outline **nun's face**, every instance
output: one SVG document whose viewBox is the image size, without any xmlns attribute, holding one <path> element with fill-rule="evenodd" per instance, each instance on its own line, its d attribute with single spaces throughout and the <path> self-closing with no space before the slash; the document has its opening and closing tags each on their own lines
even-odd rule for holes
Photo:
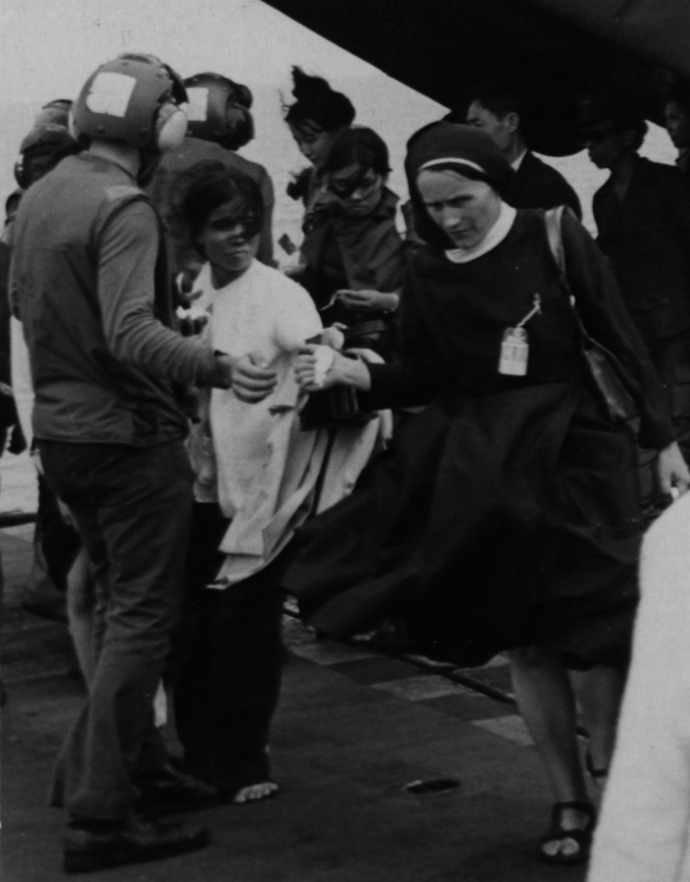
<svg viewBox="0 0 690 882">
<path fill-rule="evenodd" d="M 501 204 L 500 197 L 490 185 L 482 181 L 471 180 L 451 171 L 438 171 L 424 170 L 418 175 L 417 184 L 423 202 L 431 219 L 443 230 L 456 247 L 467 249 L 478 246 L 484 239 L 499 217 Z"/>
</svg>

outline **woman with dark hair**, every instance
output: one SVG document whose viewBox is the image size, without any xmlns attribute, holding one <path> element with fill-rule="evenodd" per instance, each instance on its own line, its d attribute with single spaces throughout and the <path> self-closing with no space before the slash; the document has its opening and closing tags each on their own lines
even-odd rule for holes
<svg viewBox="0 0 690 882">
<path fill-rule="evenodd" d="M 231 392 L 201 396 L 198 422 L 193 424 L 188 447 L 197 478 L 187 577 L 187 604 L 173 653 L 175 716 L 186 765 L 196 776 L 218 787 L 223 798 L 239 803 L 264 798 L 278 789 L 271 777 L 267 748 L 270 724 L 279 694 L 283 656 L 281 625 L 283 595 L 279 578 L 292 553 L 292 536 L 310 514 L 340 499 L 353 485 L 379 437 L 377 420 L 333 434 L 301 430 L 299 412 L 305 398 L 291 370 L 293 355 L 305 342 L 321 336 L 322 324 L 310 296 L 303 288 L 255 259 L 263 208 L 258 185 L 252 180 L 217 163 L 201 163 L 187 172 L 174 196 L 175 211 L 205 263 L 195 281 L 194 309 L 209 314 L 203 333 L 216 351 L 248 357 L 275 382 L 271 393 L 247 404 Z M 323 345 L 322 357 L 333 351 Z"/>
<path fill-rule="evenodd" d="M 306 234 L 301 251 L 304 272 L 300 280 L 310 293 L 325 324 L 341 323 L 386 357 L 391 353 L 394 341 L 394 326 L 403 274 L 403 243 L 394 223 L 398 198 L 386 185 L 390 170 L 388 150 L 383 140 L 370 128 L 358 127 L 345 130 L 334 141 L 322 169 L 324 184 L 332 200 L 316 217 L 312 229 Z"/>
<path fill-rule="evenodd" d="M 342 93 L 334 91 L 324 79 L 306 74 L 296 65 L 292 70 L 294 104 L 285 107 L 285 120 L 300 151 L 313 166 L 299 174 L 288 187 L 288 195 L 303 202 L 305 207 L 304 230 L 308 231 L 314 213 L 330 199 L 323 191 L 322 171 L 334 139 L 353 123 L 356 111 L 350 100 Z"/>
<path fill-rule="evenodd" d="M 278 788 L 271 778 L 267 747 L 270 723 L 279 695 L 283 654 L 281 635 L 282 595 L 276 579 L 286 553 L 280 548 L 271 559 L 264 551 L 260 526 L 247 538 L 247 550 L 234 583 L 225 582 L 222 590 L 208 590 L 226 556 L 218 548 L 238 513 L 257 514 L 257 492 L 275 493 L 275 484 L 285 478 L 285 464 L 294 447 L 285 450 L 281 469 L 272 453 L 275 405 L 289 410 L 284 390 L 292 383 L 291 358 L 296 348 L 322 331 L 318 314 L 305 290 L 255 258 L 263 219 L 263 202 L 256 182 L 215 162 L 195 165 L 179 178 L 173 198 L 173 213 L 204 263 L 194 285 L 192 308 L 197 316 L 207 313 L 208 322 L 202 332 L 218 351 L 248 356 L 274 379 L 274 390 L 261 401 L 246 403 L 230 392 L 201 396 L 198 422 L 193 425 L 188 449 L 197 475 L 187 577 L 187 603 L 173 649 L 172 673 L 176 726 L 184 751 L 184 764 L 199 778 L 218 787 L 222 799 L 237 802 L 265 798 Z"/>
<path fill-rule="evenodd" d="M 405 165 L 419 233 L 427 244 L 412 257 L 401 305 L 401 358 L 396 364 L 372 365 L 337 355 L 320 388 L 346 384 L 369 394 L 372 407 L 428 403 L 426 409 L 401 427 L 393 453 L 373 468 L 365 485 L 303 530 L 304 548 L 285 581 L 317 629 L 338 635 L 373 627 L 388 614 L 403 617 L 411 634 L 425 653 L 464 665 L 483 664 L 498 651 L 509 650 L 515 695 L 546 769 L 555 797 L 551 824 L 539 847 L 539 857 L 553 864 L 578 864 L 588 857 L 595 817 L 581 766 L 576 735 L 576 712 L 566 668 L 590 669 L 589 685 L 598 697 L 597 713 L 587 720 L 591 764 L 600 771 L 608 767 L 637 594 L 636 573 L 641 525 L 638 501 L 635 440 L 627 424 L 615 422 L 585 365 L 582 326 L 618 357 L 639 407 L 642 444 L 659 450 L 659 480 L 665 492 L 687 489 L 690 477 L 679 450 L 655 373 L 640 337 L 625 310 L 609 267 L 575 217 L 566 212 L 560 230 L 569 286 L 576 297 L 580 326 L 548 238 L 543 210 L 515 210 L 502 201 L 512 171 L 486 134 L 468 126 L 439 124 L 412 141 Z M 306 348 L 296 361 L 297 376 L 307 391 L 313 388 L 315 356 Z"/>
<path fill-rule="evenodd" d="M 151 195 L 164 220 L 169 221 L 169 204 L 172 193 L 178 190 L 176 179 L 184 171 L 201 162 L 216 161 L 255 180 L 261 191 L 264 208 L 264 219 L 256 259 L 269 266 L 274 266 L 273 251 L 272 217 L 274 206 L 274 190 L 271 178 L 264 167 L 237 152 L 254 138 L 254 123 L 251 111 L 253 100 L 250 88 L 217 73 L 207 72 L 194 75 L 184 80 L 189 102 L 187 134 L 182 145 L 176 150 L 165 155 L 158 167 L 151 188 Z M 184 229 L 179 234 L 173 217 L 169 229 L 170 254 L 172 269 L 176 274 L 184 272 L 190 278 L 198 268 L 198 255 L 193 247 L 184 248 Z"/>
</svg>

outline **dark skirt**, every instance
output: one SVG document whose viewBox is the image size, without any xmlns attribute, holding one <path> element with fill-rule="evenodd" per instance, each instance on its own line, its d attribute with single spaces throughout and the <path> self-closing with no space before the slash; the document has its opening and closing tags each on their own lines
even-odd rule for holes
<svg viewBox="0 0 690 882">
<path fill-rule="evenodd" d="M 626 428 L 613 425 L 588 391 L 572 385 L 548 384 L 478 397 L 439 400 L 403 424 L 392 448 L 366 471 L 352 495 L 308 523 L 298 538 L 302 550 L 287 574 L 286 587 L 297 596 L 306 619 L 321 631 L 340 637 L 376 626 L 386 618 L 402 619 L 417 648 L 432 656 L 465 665 L 482 664 L 499 650 L 535 645 L 559 650 L 569 665 L 582 668 L 597 663 L 624 665 L 628 655 L 637 593 L 636 572 L 641 535 L 635 442 Z"/>
</svg>

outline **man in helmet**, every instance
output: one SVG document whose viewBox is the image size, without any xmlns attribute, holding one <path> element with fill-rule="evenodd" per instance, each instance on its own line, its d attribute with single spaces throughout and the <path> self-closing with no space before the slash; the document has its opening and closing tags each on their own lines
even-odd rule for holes
<svg viewBox="0 0 690 882">
<path fill-rule="evenodd" d="M 20 158 L 15 167 L 15 177 L 20 187 L 25 191 L 33 183 L 53 168 L 65 157 L 80 152 L 80 147 L 69 131 L 68 124 L 70 101 L 59 99 L 45 105 L 37 115 L 31 130 L 22 141 L 20 148 Z"/>
<path fill-rule="evenodd" d="M 152 703 L 169 648 L 169 638 L 181 597 L 191 499 L 191 473 L 183 443 L 188 423 L 179 403 L 179 388 L 192 384 L 231 388 L 244 400 L 259 400 L 275 386 L 275 375 L 252 364 L 251 357 L 235 360 L 173 330 L 169 278 L 157 213 L 140 187 L 164 150 L 180 146 L 186 127 L 184 86 L 173 71 L 152 56 L 124 55 L 100 67 L 85 84 L 72 110 L 72 132 L 87 149 L 66 159 L 25 193 L 14 225 L 12 279 L 13 309 L 24 325 L 35 395 L 33 428 L 47 482 L 71 510 L 89 555 L 96 586 L 96 665 L 86 702 L 59 755 L 53 789 L 53 805 L 66 805 L 70 815 L 64 843 L 65 869 L 78 872 L 145 860 L 197 847 L 206 841 L 207 829 L 195 824 L 142 822 L 137 813 L 143 799 L 148 806 L 173 801 L 184 804 L 213 796 L 208 786 L 173 771 L 153 724 Z"/>
<path fill-rule="evenodd" d="M 272 214 L 274 205 L 274 193 L 272 181 L 264 167 L 239 155 L 236 151 L 247 144 L 254 137 L 254 127 L 251 113 L 252 95 L 247 87 L 215 73 L 202 73 L 184 80 L 189 100 L 187 136 L 180 148 L 165 155 L 157 169 L 151 188 L 151 197 L 167 221 L 178 175 L 200 161 L 215 160 L 254 179 L 260 188 L 265 208 L 257 259 L 267 265 L 273 266 Z M 196 250 L 191 251 L 183 236 L 178 236 L 173 223 L 170 237 L 174 273 L 181 272 L 198 262 Z"/>
</svg>

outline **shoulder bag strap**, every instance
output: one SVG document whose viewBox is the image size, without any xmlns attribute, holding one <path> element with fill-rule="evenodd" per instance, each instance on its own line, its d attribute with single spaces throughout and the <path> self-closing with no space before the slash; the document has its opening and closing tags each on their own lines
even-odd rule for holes
<svg viewBox="0 0 690 882">
<path fill-rule="evenodd" d="M 562 233 L 562 218 L 565 206 L 561 205 L 545 211 L 545 222 L 546 232 L 549 248 L 558 271 L 560 280 L 567 295 L 575 317 L 578 329 L 584 340 L 589 340 L 590 336 L 583 324 L 577 309 L 575 299 L 567 275 Z"/>
<path fill-rule="evenodd" d="M 564 206 L 560 205 L 545 211 L 545 221 L 547 238 L 549 247 L 557 267 L 561 276 L 566 278 L 565 259 L 562 236 L 561 226 L 561 222 Z"/>
<path fill-rule="evenodd" d="M 637 406 L 627 386 L 624 371 L 615 355 L 591 337 L 583 323 L 576 307 L 576 302 L 567 277 L 561 223 L 564 205 L 545 211 L 545 224 L 549 248 L 559 273 L 560 281 L 569 300 L 581 340 L 582 352 L 594 383 L 598 388 L 611 416 L 615 421 L 630 423 L 637 415 Z"/>
</svg>

